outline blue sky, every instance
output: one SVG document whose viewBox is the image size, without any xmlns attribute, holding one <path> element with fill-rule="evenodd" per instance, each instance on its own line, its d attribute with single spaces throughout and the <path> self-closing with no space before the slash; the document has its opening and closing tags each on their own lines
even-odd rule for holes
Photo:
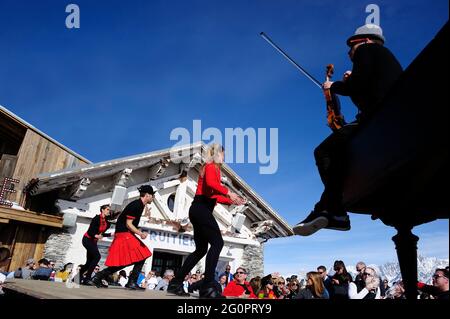
<svg viewBox="0 0 450 319">
<path fill-rule="evenodd" d="M 275 175 L 259 175 L 259 164 L 230 164 L 289 224 L 295 224 L 307 214 L 321 194 L 322 187 L 313 159 L 312 151 L 330 132 L 325 124 L 323 95 L 321 91 L 299 73 L 258 35 L 263 30 L 320 81 L 324 78 L 325 65 L 335 63 L 337 77 L 350 68 L 345 41 L 366 20 L 365 8 L 371 1 L 279 1 L 269 0 L 229 1 L 48 1 L 0 0 L 0 103 L 47 134 L 94 162 L 171 147 L 175 142 L 168 139 L 173 128 L 182 127 L 192 130 L 192 121 L 200 118 L 203 127 L 230 128 L 279 128 L 279 168 Z M 348 232 L 322 231 L 309 238 L 300 237 L 271 240 L 265 248 L 265 271 L 288 273 L 314 269 L 318 264 L 331 265 L 336 258 L 352 265 L 362 258 L 370 264 L 396 260 L 394 245 L 391 240 L 394 230 L 366 216 L 352 215 L 352 230 Z M 386 44 L 398 58 L 403 67 L 407 67 L 448 19 L 448 0 L 415 1 L 376 1 L 381 11 L 381 23 L 386 39 Z M 437 221 L 416 228 L 415 233 L 420 236 L 419 251 L 422 255 L 449 258 L 448 221 Z M 65 26 L 65 7 L 70 3 L 78 4 L 81 11 L 81 28 L 69 30 Z M 347 98 L 342 98 L 343 110 L 347 120 L 354 117 L 356 109 Z"/>
</svg>

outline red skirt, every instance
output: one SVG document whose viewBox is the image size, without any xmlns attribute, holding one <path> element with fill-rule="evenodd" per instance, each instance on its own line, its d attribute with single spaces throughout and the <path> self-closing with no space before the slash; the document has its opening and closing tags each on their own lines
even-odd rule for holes
<svg viewBox="0 0 450 319">
<path fill-rule="evenodd" d="M 152 254 L 146 245 L 142 242 L 133 234 L 128 232 L 115 233 L 114 239 L 109 249 L 109 252 L 105 264 L 107 266 L 127 266 L 146 259 L 152 255 Z"/>
</svg>

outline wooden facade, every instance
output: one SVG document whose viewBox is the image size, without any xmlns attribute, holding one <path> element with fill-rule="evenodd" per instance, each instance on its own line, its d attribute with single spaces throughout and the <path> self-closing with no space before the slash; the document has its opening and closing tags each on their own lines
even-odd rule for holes
<svg viewBox="0 0 450 319">
<path fill-rule="evenodd" d="M 0 184 L 6 176 L 21 181 L 14 185 L 15 193 L 6 193 L 5 199 L 17 203 L 18 206 L 25 207 L 26 194 L 22 191 L 31 179 L 36 178 L 38 174 L 52 172 L 72 167 L 90 163 L 89 161 L 46 135 L 0 105 Z M 40 214 L 26 210 L 11 209 L 0 205 L 0 247 L 7 246 L 12 252 L 12 258 L 6 270 L 14 270 L 23 265 L 28 258 L 41 259 L 45 243 L 49 235 L 57 229 L 62 228 L 62 217 L 52 215 Z"/>
</svg>

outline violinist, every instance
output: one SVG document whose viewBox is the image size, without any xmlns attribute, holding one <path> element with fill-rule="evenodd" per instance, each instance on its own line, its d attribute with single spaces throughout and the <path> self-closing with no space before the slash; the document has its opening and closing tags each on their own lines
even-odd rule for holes
<svg viewBox="0 0 450 319">
<path fill-rule="evenodd" d="M 342 203 L 343 184 L 345 163 L 345 148 L 350 138 L 357 131 L 359 124 L 370 118 L 376 110 L 379 103 L 403 72 L 402 67 L 394 56 L 384 45 L 385 39 L 379 26 L 372 24 L 366 24 L 356 30 L 355 34 L 346 41 L 349 48 L 349 56 L 353 64 L 352 70 L 345 73 L 342 81 L 331 82 L 329 78 L 332 74 L 332 67 L 327 68 L 327 79 L 322 86 L 326 96 L 330 93 L 330 98 L 327 97 L 327 110 L 329 112 L 328 104 L 334 102 L 336 94 L 344 96 L 349 96 L 358 109 L 357 120 L 347 125 L 338 114 L 337 118 L 328 112 L 328 123 L 334 132 L 320 144 L 314 151 L 315 160 L 320 176 L 325 188 L 323 194 L 311 213 L 306 218 L 292 228 L 297 235 L 308 236 L 323 228 L 345 231 L 351 229 L 349 217 Z M 337 125 L 333 126 L 333 117 Z"/>
</svg>

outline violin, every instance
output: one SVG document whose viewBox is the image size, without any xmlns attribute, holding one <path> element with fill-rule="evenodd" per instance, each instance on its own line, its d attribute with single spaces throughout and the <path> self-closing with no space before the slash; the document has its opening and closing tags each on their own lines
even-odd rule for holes
<svg viewBox="0 0 450 319">
<path fill-rule="evenodd" d="M 343 116 L 341 112 L 341 107 L 339 99 L 337 95 L 332 93 L 330 89 L 324 89 L 324 93 L 326 101 L 327 119 L 327 124 L 331 129 L 334 132 L 338 130 L 343 127 L 346 123 Z M 334 73 L 334 64 L 329 64 L 326 68 L 326 81 L 330 81 Z"/>
</svg>

